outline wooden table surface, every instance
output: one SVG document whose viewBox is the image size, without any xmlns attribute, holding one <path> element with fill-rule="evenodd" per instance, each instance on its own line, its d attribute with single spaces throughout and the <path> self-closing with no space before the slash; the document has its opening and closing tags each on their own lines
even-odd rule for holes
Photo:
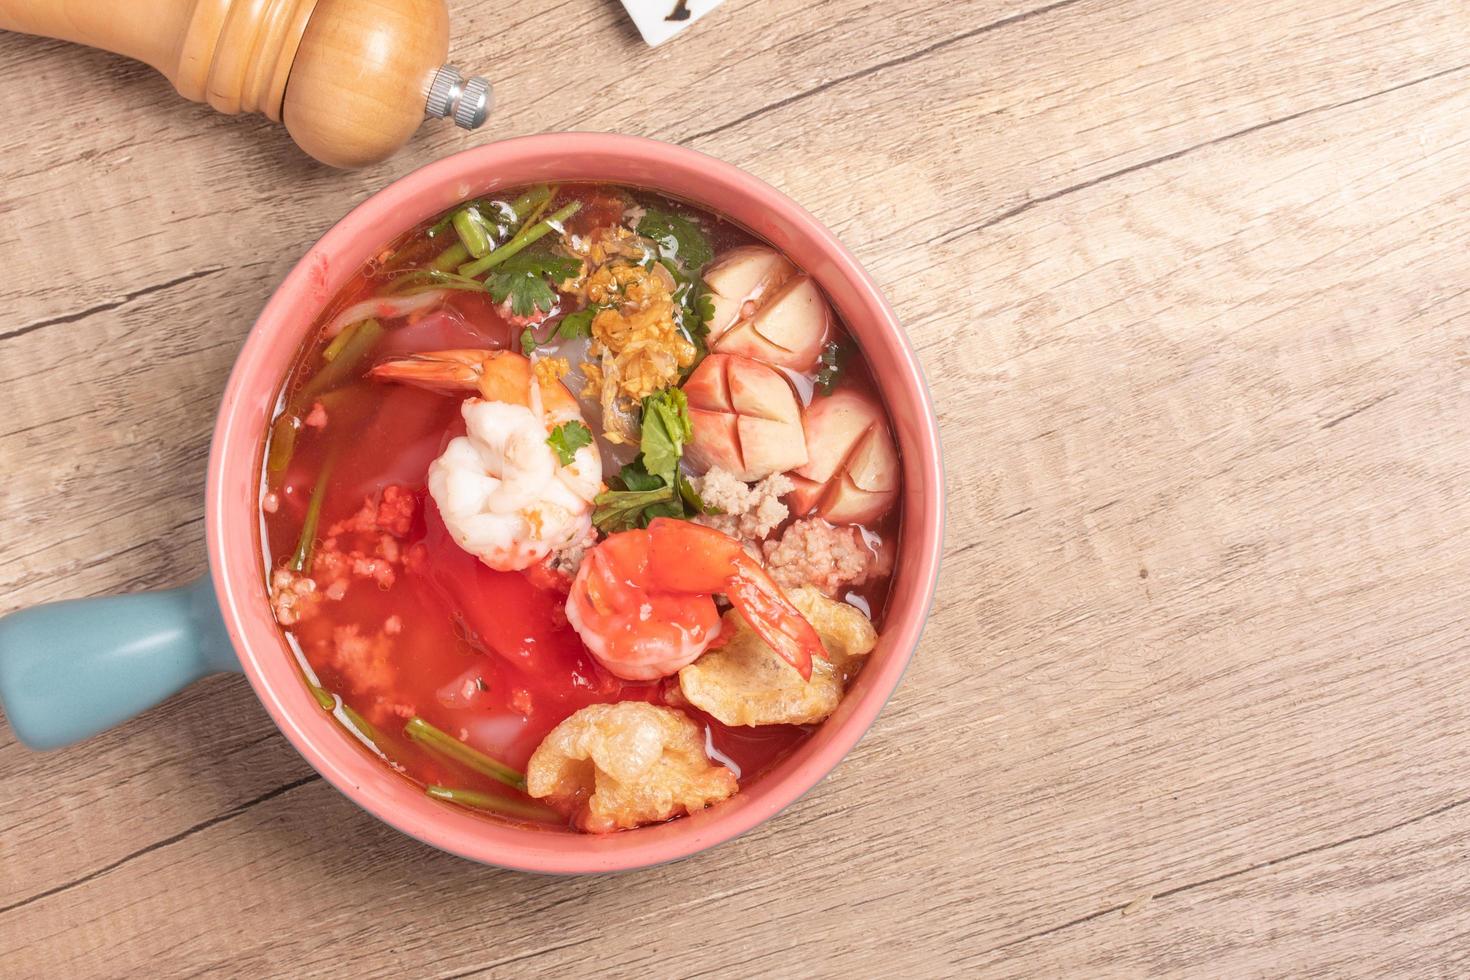
<svg viewBox="0 0 1470 980">
<path fill-rule="evenodd" d="M 545 878 L 487 869 L 433 851 L 372 820 L 316 776 L 276 731 L 242 678 L 217 676 L 86 745 L 38 756 L 0 735 L 0 972 L 7 976 L 197 975 L 668 976 L 1463 974 L 1470 969 L 1470 607 L 1470 4 L 1465 0 L 965 0 L 732 0 L 673 43 L 649 51 L 611 0 L 453 3 L 455 61 L 493 76 L 500 108 L 481 134 L 431 127 L 402 155 L 363 173 L 330 172 L 299 156 L 278 127 L 182 103 L 152 71 L 104 54 L 10 35 L 0 45 L 0 608 L 183 583 L 204 568 L 201 494 L 211 419 L 233 356 L 275 283 L 330 222 L 388 180 L 471 142 L 562 128 L 617 130 L 683 143 L 745 167 L 808 206 L 853 249 L 892 299 L 926 365 L 945 428 L 950 504 L 942 593 L 904 685 L 851 758 L 795 807 L 741 840 L 665 868 L 613 877 Z"/>
</svg>

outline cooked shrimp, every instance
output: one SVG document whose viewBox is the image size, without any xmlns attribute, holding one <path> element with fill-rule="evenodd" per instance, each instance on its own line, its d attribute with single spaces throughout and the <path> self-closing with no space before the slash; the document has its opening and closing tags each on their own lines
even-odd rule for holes
<svg viewBox="0 0 1470 980">
<path fill-rule="evenodd" d="M 370 375 L 377 379 L 404 382 L 444 392 L 475 391 L 481 396 L 466 399 L 461 409 L 468 434 L 453 439 L 428 469 L 428 489 L 456 543 L 492 568 L 504 571 L 525 569 L 586 538 L 591 526 L 592 501 L 601 488 L 601 462 L 595 442 L 577 449 L 570 463 L 563 465 L 547 438 L 555 427 L 574 422 L 585 425 L 574 399 L 561 382 L 539 380 L 529 360 L 509 351 L 453 350 L 416 355 L 377 366 Z"/>
<path fill-rule="evenodd" d="M 704 734 L 699 725 L 678 710 L 634 701 L 585 706 L 556 726 L 535 750 L 527 766 L 527 792 L 534 797 L 543 798 L 568 815 L 580 830 L 596 833 L 627 829 L 697 811 L 731 796 L 739 789 L 735 774 L 725 767 L 711 762 L 706 752 Z"/>
<path fill-rule="evenodd" d="M 700 656 L 718 636 L 720 617 L 712 596 L 723 592 L 752 628 L 806 680 L 811 674 L 813 656 L 826 657 L 818 635 L 757 562 L 734 539 L 718 531 L 683 521 L 658 517 L 644 530 L 632 530 L 612 535 L 587 554 L 575 578 L 566 605 L 567 618 L 591 653 L 612 673 L 626 680 L 651 680 L 673 674 Z"/>
</svg>

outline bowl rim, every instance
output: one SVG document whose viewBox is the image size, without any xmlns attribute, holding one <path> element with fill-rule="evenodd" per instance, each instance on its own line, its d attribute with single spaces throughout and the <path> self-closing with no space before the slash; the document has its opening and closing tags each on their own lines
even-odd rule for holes
<svg viewBox="0 0 1470 980">
<path fill-rule="evenodd" d="M 943 542 L 945 496 L 939 430 L 930 394 L 916 354 L 896 316 L 857 259 L 813 216 L 776 189 L 739 168 L 692 149 L 641 137 L 596 133 L 550 133 L 483 144 L 440 159 L 396 179 L 355 206 L 305 252 L 273 292 L 244 342 L 226 385 L 211 444 L 206 491 L 206 533 L 210 570 L 227 631 L 244 673 L 275 724 L 310 765 L 349 799 L 389 825 L 433 847 L 485 864 L 538 873 L 597 873 L 653 866 L 692 855 L 745 833 L 794 803 L 830 773 L 866 733 L 893 693 L 915 652 L 935 596 Z M 900 550 L 907 602 L 901 611 L 890 607 L 883 635 L 884 657 L 865 668 L 863 697 L 840 720 L 830 719 L 798 751 L 799 761 L 764 774 L 748 789 L 715 808 L 670 823 L 601 837 L 539 830 L 494 822 L 404 788 L 415 786 L 352 743 L 301 683 L 263 596 L 258 506 L 260 453 L 283 369 L 277 363 L 293 355 L 306 328 L 299 313 L 303 303 L 327 303 L 333 275 L 348 275 L 383 242 L 382 225 L 406 226 L 485 190 L 486 174 L 539 172 L 547 179 L 620 182 L 656 189 L 674 173 L 700 191 L 661 189 L 725 215 L 742 208 L 772 212 L 812 244 L 828 265 L 815 278 L 839 277 L 875 321 L 867 326 L 850 325 L 872 363 L 876 347 L 885 359 L 880 386 L 891 417 L 896 415 L 894 391 L 901 393 L 906 424 L 899 436 L 904 469 L 904 520 Z M 394 217 L 401 211 L 425 212 L 408 221 Z M 506 177 L 500 186 L 531 181 Z"/>
</svg>

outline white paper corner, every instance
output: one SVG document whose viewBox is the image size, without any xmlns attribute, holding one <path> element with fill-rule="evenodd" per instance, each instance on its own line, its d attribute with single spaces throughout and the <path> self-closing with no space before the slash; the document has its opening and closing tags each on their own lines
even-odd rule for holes
<svg viewBox="0 0 1470 980">
<path fill-rule="evenodd" d="M 644 39 L 650 46 L 657 46 L 691 25 L 720 4 L 724 0 L 621 0 Z"/>
</svg>

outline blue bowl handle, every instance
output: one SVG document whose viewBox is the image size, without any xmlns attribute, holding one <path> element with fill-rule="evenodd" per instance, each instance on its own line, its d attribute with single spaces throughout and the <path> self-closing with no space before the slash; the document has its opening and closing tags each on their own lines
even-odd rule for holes
<svg viewBox="0 0 1470 980">
<path fill-rule="evenodd" d="M 0 618 L 0 705 L 20 741 L 33 749 L 51 749 L 77 742 L 119 724 L 209 674 L 240 669 L 224 626 L 211 582 L 207 576 L 180 588 L 129 595 L 65 601 L 22 610 Z"/>
</svg>

